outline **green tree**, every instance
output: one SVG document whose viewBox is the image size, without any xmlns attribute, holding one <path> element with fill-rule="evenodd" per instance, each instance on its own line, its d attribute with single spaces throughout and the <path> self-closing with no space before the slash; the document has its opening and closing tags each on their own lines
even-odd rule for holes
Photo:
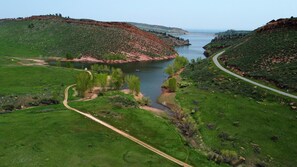
<svg viewBox="0 0 297 167">
<path fill-rule="evenodd" d="M 169 65 L 165 70 L 165 73 L 169 75 L 169 76 L 173 76 L 175 72 L 173 65 Z"/>
<path fill-rule="evenodd" d="M 78 74 L 76 78 L 76 88 L 78 92 L 79 96 L 84 97 L 86 91 L 91 88 L 93 84 L 92 83 L 91 76 L 86 72 L 82 72 Z"/>
<path fill-rule="evenodd" d="M 57 68 L 58 67 L 61 67 L 61 61 L 59 59 L 56 63 Z"/>
<path fill-rule="evenodd" d="M 107 84 L 108 74 L 104 73 L 99 73 L 101 74 L 95 74 L 94 77 L 95 85 L 101 87 L 103 91 L 105 91 L 107 86 Z"/>
<path fill-rule="evenodd" d="M 98 73 L 99 71 L 99 65 L 97 64 L 95 64 L 91 66 L 91 71 L 94 73 Z"/>
<path fill-rule="evenodd" d="M 187 58 L 182 56 L 177 56 L 174 61 L 173 66 L 175 71 L 177 71 L 186 66 L 189 62 Z"/>
<path fill-rule="evenodd" d="M 127 82 L 128 87 L 130 90 L 131 91 L 134 93 L 136 93 L 136 95 L 138 95 L 140 91 L 140 81 L 139 77 L 138 77 L 134 75 L 127 75 L 125 78 L 126 84 Z"/>
<path fill-rule="evenodd" d="M 66 59 L 68 59 L 69 60 L 74 58 L 72 54 L 71 53 L 67 53 L 66 55 Z"/>
<path fill-rule="evenodd" d="M 175 78 L 170 78 L 168 82 L 169 89 L 171 92 L 175 92 L 177 89 L 177 82 Z"/>
<path fill-rule="evenodd" d="M 111 81 L 112 85 L 115 89 L 119 89 L 123 86 L 124 82 L 124 78 L 122 70 L 118 68 L 112 68 Z"/>
</svg>

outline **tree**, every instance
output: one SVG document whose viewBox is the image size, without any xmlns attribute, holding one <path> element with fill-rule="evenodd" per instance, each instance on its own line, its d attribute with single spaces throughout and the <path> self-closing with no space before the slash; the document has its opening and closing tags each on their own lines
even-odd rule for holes
<svg viewBox="0 0 297 167">
<path fill-rule="evenodd" d="M 56 63 L 57 68 L 58 67 L 61 67 L 61 61 L 59 59 Z"/>
<path fill-rule="evenodd" d="M 91 66 L 91 69 L 93 73 L 98 73 L 99 71 L 99 65 L 97 64 L 95 64 Z"/>
<path fill-rule="evenodd" d="M 127 75 L 125 78 L 126 84 L 127 82 L 128 87 L 130 90 L 131 91 L 134 93 L 136 93 L 136 95 L 138 95 L 140 91 L 140 81 L 139 77 L 138 77 L 134 75 Z"/>
<path fill-rule="evenodd" d="M 108 74 L 104 73 L 99 73 L 101 74 L 95 74 L 94 77 L 95 85 L 101 87 L 104 92 L 106 89 L 107 84 Z"/>
<path fill-rule="evenodd" d="M 73 55 L 71 53 L 67 53 L 66 55 L 66 59 L 69 59 L 67 60 L 72 59 L 73 59 Z"/>
<path fill-rule="evenodd" d="M 168 82 L 169 82 L 168 85 L 169 85 L 169 89 L 171 92 L 175 92 L 177 88 L 177 83 L 175 78 L 170 78 Z"/>
<path fill-rule="evenodd" d="M 78 92 L 79 96 L 83 97 L 86 91 L 91 88 L 93 84 L 92 83 L 91 76 L 86 72 L 82 72 L 78 74 L 76 78 L 76 88 Z"/>
<path fill-rule="evenodd" d="M 175 72 L 173 65 L 169 65 L 165 70 L 165 73 L 169 75 L 169 76 L 173 76 Z"/>
<path fill-rule="evenodd" d="M 123 86 L 124 82 L 124 79 L 122 70 L 118 68 L 112 68 L 111 81 L 111 82 L 115 89 L 119 89 Z"/>
<path fill-rule="evenodd" d="M 182 56 L 177 56 L 174 61 L 173 66 L 175 71 L 177 71 L 184 67 L 189 63 L 187 58 Z"/>
</svg>

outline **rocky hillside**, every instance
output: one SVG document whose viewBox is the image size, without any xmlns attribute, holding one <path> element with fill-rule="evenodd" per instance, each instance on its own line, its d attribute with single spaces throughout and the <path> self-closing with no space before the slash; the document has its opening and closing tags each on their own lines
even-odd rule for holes
<svg viewBox="0 0 297 167">
<path fill-rule="evenodd" d="M 45 15 L 47 16 L 34 16 L 26 18 L 10 19 L 4 19 L 0 20 L 0 55 L 15 56 L 25 56 L 30 57 L 34 56 L 49 57 L 62 57 L 70 59 L 81 60 L 103 61 L 116 62 L 144 61 L 149 60 L 156 60 L 172 58 L 177 54 L 172 47 L 168 45 L 153 34 L 141 30 L 136 27 L 126 23 L 116 22 L 102 22 L 85 19 L 76 19 L 66 18 L 59 16 Z"/>
<path fill-rule="evenodd" d="M 264 26 L 257 29 L 251 34 L 243 38 L 228 49 L 220 59 L 227 67 L 232 69 L 242 75 L 269 82 L 281 88 L 297 92 L 297 22 L 297 18 L 291 18 L 289 19 L 280 19 L 276 21 L 274 20 L 268 23 Z"/>
</svg>

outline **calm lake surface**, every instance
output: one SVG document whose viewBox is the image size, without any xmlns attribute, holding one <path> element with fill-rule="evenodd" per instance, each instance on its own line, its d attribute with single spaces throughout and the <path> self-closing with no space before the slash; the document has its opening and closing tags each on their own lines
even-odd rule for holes
<svg viewBox="0 0 297 167">
<path fill-rule="evenodd" d="M 152 102 L 151 106 L 165 110 L 167 109 L 165 107 L 157 103 L 157 100 L 161 93 L 161 86 L 163 82 L 167 79 L 168 75 L 165 74 L 164 71 L 167 66 L 173 62 L 173 60 L 168 60 L 164 61 L 145 62 L 141 63 L 132 63 L 112 65 L 109 66 L 121 68 L 125 74 L 131 74 L 136 75 L 140 78 L 141 82 L 141 92 L 146 96 L 150 98 Z M 214 37 L 214 33 L 208 32 L 190 31 L 190 34 L 179 36 L 185 39 L 189 39 L 189 41 L 193 45 L 180 47 L 176 47 L 176 51 L 180 54 L 179 55 L 187 57 L 190 60 L 200 58 L 198 57 L 204 58 L 203 52 L 204 52 L 203 46 L 210 42 Z M 89 68 L 92 64 L 80 63 L 73 63 L 74 67 L 79 68 L 85 68 L 85 67 Z M 50 62 L 50 64 L 54 65 L 54 62 Z"/>
<path fill-rule="evenodd" d="M 152 62 L 127 64 L 115 65 L 121 68 L 125 73 L 137 75 L 141 80 L 141 91 L 144 95 L 149 97 L 152 101 L 152 106 L 158 108 L 164 109 L 164 107 L 156 102 L 158 98 L 161 93 L 161 87 L 162 83 L 166 80 L 168 76 L 164 72 L 165 68 L 174 60 L 170 60 L 168 61 Z M 180 36 L 185 39 L 189 39 L 192 45 L 189 46 L 177 47 L 176 50 L 179 54 L 179 55 L 187 57 L 190 61 L 192 59 L 196 59 L 199 57 L 204 58 L 203 52 L 204 52 L 203 46 L 210 42 L 214 37 L 214 33 L 210 32 L 191 31 L 189 34 Z M 140 72 L 136 72 L 136 68 L 140 70 Z"/>
</svg>

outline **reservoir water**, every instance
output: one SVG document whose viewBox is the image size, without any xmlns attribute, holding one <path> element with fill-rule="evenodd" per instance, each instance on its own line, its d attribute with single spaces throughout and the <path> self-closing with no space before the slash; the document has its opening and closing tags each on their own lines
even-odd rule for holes
<svg viewBox="0 0 297 167">
<path fill-rule="evenodd" d="M 166 80 L 168 76 L 164 73 L 164 69 L 171 63 L 174 61 L 172 60 L 168 60 L 170 61 L 151 62 L 127 64 L 121 64 L 116 66 L 121 68 L 126 73 L 133 74 L 139 76 L 141 80 L 141 91 L 144 95 L 149 97 L 152 101 L 152 106 L 158 108 L 164 109 L 164 107 L 156 102 L 158 98 L 161 93 L 161 87 L 162 83 Z M 180 54 L 179 55 L 187 57 L 190 60 L 200 58 L 198 57 L 204 58 L 203 52 L 204 52 L 203 46 L 210 42 L 214 37 L 214 33 L 210 32 L 191 31 L 189 34 L 179 36 L 185 39 L 189 39 L 191 46 L 176 47 L 176 51 Z M 135 71 L 139 69 L 139 73 Z"/>
</svg>

